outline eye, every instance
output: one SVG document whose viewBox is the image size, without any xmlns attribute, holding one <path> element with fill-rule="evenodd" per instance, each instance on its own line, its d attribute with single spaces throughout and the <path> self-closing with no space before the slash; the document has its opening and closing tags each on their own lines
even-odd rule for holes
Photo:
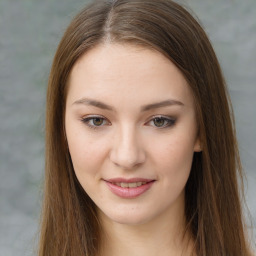
<svg viewBox="0 0 256 256">
<path fill-rule="evenodd" d="M 176 121 L 175 119 L 167 117 L 159 116 L 157 116 L 155 117 L 149 121 L 149 123 L 153 123 L 153 127 L 154 126 L 157 128 L 166 128 L 174 125 Z"/>
<path fill-rule="evenodd" d="M 98 116 L 91 116 L 89 117 L 83 118 L 81 121 L 86 124 L 89 128 L 96 129 L 102 126 L 107 124 L 108 122 L 104 117 Z"/>
</svg>

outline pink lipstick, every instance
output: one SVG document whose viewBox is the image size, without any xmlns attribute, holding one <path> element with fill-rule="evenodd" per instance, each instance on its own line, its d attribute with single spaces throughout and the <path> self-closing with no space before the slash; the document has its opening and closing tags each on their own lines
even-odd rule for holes
<svg viewBox="0 0 256 256">
<path fill-rule="evenodd" d="M 116 195 L 123 198 L 135 198 L 141 195 L 147 191 L 152 186 L 155 181 L 155 180 L 139 178 L 126 179 L 120 178 L 116 178 L 114 179 L 104 180 L 111 191 L 112 192 Z"/>
</svg>

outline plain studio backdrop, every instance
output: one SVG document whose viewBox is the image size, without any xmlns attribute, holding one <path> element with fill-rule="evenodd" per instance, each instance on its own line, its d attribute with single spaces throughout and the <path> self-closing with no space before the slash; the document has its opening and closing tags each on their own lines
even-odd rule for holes
<svg viewBox="0 0 256 256">
<path fill-rule="evenodd" d="M 39 215 L 42 192 L 42 181 L 44 169 L 44 119 L 46 87 L 49 72 L 54 53 L 65 29 L 74 15 L 84 6 L 87 1 L 83 0 L 0 0 L 0 256 L 26 256 L 35 255 L 34 249 L 36 245 Z M 213 44 L 226 78 L 234 107 L 239 146 L 244 168 L 247 174 L 247 182 L 246 197 L 254 228 L 254 240 L 255 242 L 256 209 L 256 89 L 256 0 L 250 0 L 182 0 L 194 11 L 201 21 Z"/>
</svg>

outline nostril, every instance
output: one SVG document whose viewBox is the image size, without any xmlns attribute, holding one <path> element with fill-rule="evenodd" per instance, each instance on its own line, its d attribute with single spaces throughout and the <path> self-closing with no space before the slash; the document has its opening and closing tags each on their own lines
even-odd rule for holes
<svg viewBox="0 0 256 256">
<path fill-rule="evenodd" d="M 125 127 L 126 131 L 122 131 L 122 134 L 117 133 L 116 136 L 113 141 L 113 146 L 110 153 L 110 160 L 116 165 L 123 169 L 125 169 L 129 170 L 143 163 L 146 159 L 144 150 L 143 149 L 139 143 L 140 141 L 137 136 L 136 137 L 132 130 L 131 132 L 131 127 Z"/>
</svg>

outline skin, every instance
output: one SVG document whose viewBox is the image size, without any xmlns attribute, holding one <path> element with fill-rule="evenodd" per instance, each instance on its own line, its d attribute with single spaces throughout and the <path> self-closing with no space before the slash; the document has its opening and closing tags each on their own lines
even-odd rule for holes
<svg viewBox="0 0 256 256">
<path fill-rule="evenodd" d="M 102 245 L 103 251 L 102 255 L 158 255 L 161 247 L 161 255 L 181 255 L 186 245 L 189 249 L 188 236 L 182 237 L 185 224 L 184 215 L 184 189 L 189 176 L 194 152 L 201 151 L 195 114 L 193 96 L 185 79 L 182 74 L 173 63 L 157 51 L 128 45 L 112 44 L 103 44 L 92 49 L 83 55 L 75 64 L 70 75 L 66 102 L 65 125 L 67 140 L 75 172 L 79 181 L 84 189 L 98 207 L 99 216 L 105 234 Z M 132 199 L 122 198 L 112 193 L 104 180 L 118 177 L 127 178 L 143 178 L 155 180 L 151 188 L 141 195 Z M 183 103 L 160 107 L 141 112 L 141 106 L 164 101 L 171 99 Z M 85 103 L 85 98 L 99 101 L 111 106 L 114 110 L 103 109 Z M 166 117 L 175 121 L 168 126 L 168 121 L 161 119 L 153 119 L 157 117 Z M 97 116 L 87 122 L 83 121 L 85 118 Z M 97 127 L 92 129 L 89 125 Z"/>
</svg>

